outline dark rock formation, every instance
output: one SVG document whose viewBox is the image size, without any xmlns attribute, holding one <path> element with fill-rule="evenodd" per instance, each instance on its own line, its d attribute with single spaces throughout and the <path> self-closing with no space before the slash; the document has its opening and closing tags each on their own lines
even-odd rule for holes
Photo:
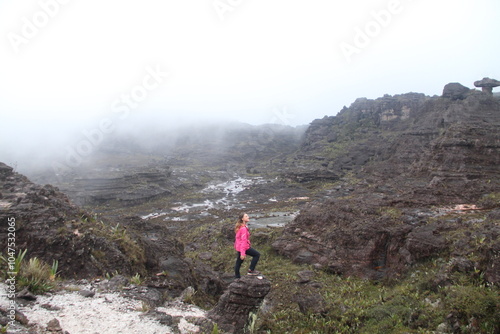
<svg viewBox="0 0 500 334">
<path fill-rule="evenodd" d="M 428 208 L 463 203 L 485 203 L 484 198 L 496 198 L 500 184 L 500 101 L 488 95 L 470 90 L 462 99 L 447 99 L 411 93 L 392 97 L 388 96 L 375 100 L 359 99 L 335 116 L 314 121 L 307 131 L 302 148 L 296 155 L 293 166 L 283 169 L 283 176 L 307 174 L 320 176 L 328 172 L 339 176 L 336 182 L 323 184 L 325 196 L 310 204 L 293 222 L 286 226 L 284 234 L 272 245 L 277 251 L 299 263 L 305 263 L 322 267 L 334 273 L 359 276 L 374 279 L 403 274 L 409 266 L 442 253 L 452 252 L 458 257 L 477 250 L 465 245 L 475 244 L 460 219 L 438 219 L 438 214 Z M 497 238 L 499 231 L 495 224 L 496 218 L 486 218 L 478 227 L 477 233 L 492 241 L 482 254 L 480 267 L 490 282 L 498 283 L 498 270 L 494 269 L 497 259 L 493 254 L 500 245 Z M 466 235 L 461 241 L 453 239 L 451 231 L 462 231 Z M 498 206 L 498 200 L 487 207 L 492 209 Z"/>
<path fill-rule="evenodd" d="M 316 173 L 319 180 L 324 180 L 323 175 L 331 175 L 330 182 L 334 180 L 334 175 L 341 180 L 348 174 L 355 177 L 393 183 L 397 183 L 396 188 L 411 189 L 425 187 L 434 179 L 430 192 L 445 184 L 454 186 L 446 192 L 447 200 L 467 202 L 485 193 L 495 191 L 499 185 L 496 181 L 487 181 L 498 179 L 500 160 L 500 134 L 498 130 L 500 123 L 500 101 L 484 94 L 471 91 L 464 100 L 445 99 L 413 93 L 394 96 L 385 96 L 376 100 L 358 99 L 348 108 L 344 108 L 338 115 L 313 121 L 306 132 L 303 144 L 292 163 L 282 168 L 282 175 L 289 179 L 301 179 L 305 174 L 309 182 Z M 462 191 L 464 185 L 471 189 L 467 192 Z M 428 195 L 424 200 L 432 200 L 436 198 Z M 438 200 L 446 200 L 440 192 Z"/>
<path fill-rule="evenodd" d="M 217 323 L 222 330 L 232 333 L 243 333 L 245 328 L 248 324 L 249 320 L 249 314 L 257 312 L 264 299 L 271 289 L 270 281 L 266 278 L 260 279 L 254 276 L 243 276 L 242 278 L 230 284 L 226 292 L 223 294 L 218 303 L 207 315 L 210 319 Z"/>
<path fill-rule="evenodd" d="M 7 241 L 7 227 L 9 222 L 15 222 L 16 247 L 18 251 L 28 249 L 27 257 L 37 257 L 50 264 L 55 260 L 59 260 L 59 269 L 62 276 L 70 277 L 74 276 L 85 277 L 96 276 L 119 269 L 123 273 L 130 274 L 144 271 L 141 261 L 142 254 L 140 250 L 132 247 L 125 250 L 126 243 L 117 242 L 103 224 L 96 222 L 91 215 L 83 211 L 71 203 L 68 198 L 57 189 L 49 185 L 42 186 L 32 183 L 24 176 L 14 172 L 4 164 L 0 163 L 0 205 L 3 209 L 0 213 L 0 220 L 1 226 L 0 237 Z M 6 251 L 7 244 L 3 243 L 2 251 Z"/>
<path fill-rule="evenodd" d="M 15 221 L 16 251 L 27 249 L 27 258 L 36 256 L 50 265 L 54 259 L 59 262 L 60 275 L 64 277 L 88 278 L 116 272 L 129 276 L 139 273 L 143 278 L 149 273 L 165 272 L 165 276 L 156 280 L 153 285 L 168 291 L 171 296 L 176 296 L 189 286 L 197 287 L 202 284 L 194 280 L 191 264 L 184 259 L 183 244 L 173 237 L 166 227 L 152 222 L 145 224 L 140 218 L 132 217 L 122 219 L 119 223 L 103 221 L 72 204 L 68 198 L 56 188 L 49 185 L 42 186 L 32 183 L 24 176 L 14 172 L 10 167 L 0 162 L 0 220 L 1 226 L 0 237 L 7 241 L 8 224 Z M 3 243 L 2 251 L 6 251 L 7 243 Z M 213 293 L 221 293 L 220 288 Z"/>
<path fill-rule="evenodd" d="M 481 80 L 475 81 L 474 84 L 477 87 L 481 87 L 483 92 L 490 94 L 490 95 L 493 94 L 492 89 L 496 87 L 500 86 L 500 81 L 499 81 L 495 79 L 491 79 L 487 77 L 486 77 Z"/>
<path fill-rule="evenodd" d="M 500 270 L 494 267 L 499 263 L 497 254 L 500 244 L 498 239 L 500 228 L 494 220 L 484 219 L 475 229 L 471 229 L 471 223 L 460 218 L 451 219 L 447 218 L 440 219 L 432 216 L 432 212 L 413 209 L 392 209 L 388 203 L 373 196 L 365 196 L 357 194 L 355 199 L 343 199 L 312 206 L 305 210 L 291 223 L 287 226 L 283 234 L 272 246 L 281 254 L 291 258 L 294 262 L 315 265 L 333 273 L 348 276 L 352 275 L 369 279 L 380 279 L 386 277 L 396 277 L 402 274 L 412 265 L 445 254 L 451 254 L 457 258 L 462 258 L 473 252 L 480 253 L 474 266 L 478 270 L 484 271 L 486 280 L 499 285 Z M 482 238 L 484 245 L 490 245 L 479 250 L 474 248 L 476 238 Z M 470 264 L 458 262 L 453 266 L 458 270 L 466 270 Z"/>
<path fill-rule="evenodd" d="M 470 90 L 470 89 L 464 86 L 459 83 L 449 83 L 444 87 L 442 96 L 446 98 L 449 98 L 453 100 L 462 100 L 466 98 L 467 94 Z"/>
</svg>

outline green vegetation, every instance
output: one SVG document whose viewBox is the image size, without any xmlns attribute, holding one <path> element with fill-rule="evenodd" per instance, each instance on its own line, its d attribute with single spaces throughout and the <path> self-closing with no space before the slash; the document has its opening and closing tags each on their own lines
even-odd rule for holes
<svg viewBox="0 0 500 334">
<path fill-rule="evenodd" d="M 135 275 L 130 278 L 130 282 L 133 284 L 137 285 L 141 285 L 143 283 L 143 279 L 142 279 L 140 274 L 136 273 Z"/>
<path fill-rule="evenodd" d="M 16 291 L 20 291 L 24 288 L 26 288 L 33 293 L 40 294 L 47 292 L 53 289 L 58 273 L 58 261 L 54 260 L 51 266 L 36 257 L 32 257 L 27 262 L 25 259 L 27 248 L 23 251 L 19 251 L 14 261 L 13 270 L 8 270 L 9 266 L 7 258 L 3 256 L 1 258 L 3 265 L 2 277 L 9 279 L 15 278 L 16 286 Z"/>
<path fill-rule="evenodd" d="M 144 250 L 133 240 L 126 228 L 118 223 L 114 226 L 102 220 L 95 214 L 91 216 L 84 214 L 81 217 L 80 222 L 75 222 L 74 227 L 81 228 L 94 234 L 99 237 L 102 237 L 117 245 L 120 251 L 123 252 L 137 270 L 141 272 L 145 272 L 144 268 L 145 258 Z M 92 256 L 101 262 L 107 262 L 107 255 L 104 249 L 92 249 Z"/>
<path fill-rule="evenodd" d="M 479 202 L 479 206 L 486 208 L 491 208 L 500 207 L 500 193 L 492 193 L 483 197 Z"/>
</svg>

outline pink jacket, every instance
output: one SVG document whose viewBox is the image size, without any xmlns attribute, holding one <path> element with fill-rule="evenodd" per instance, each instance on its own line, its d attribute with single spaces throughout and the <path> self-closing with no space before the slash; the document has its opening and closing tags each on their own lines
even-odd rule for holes
<svg viewBox="0 0 500 334">
<path fill-rule="evenodd" d="M 243 254 L 251 247 L 250 238 L 250 234 L 249 230 L 247 226 L 242 226 L 236 233 L 234 246 L 235 250 Z"/>
</svg>

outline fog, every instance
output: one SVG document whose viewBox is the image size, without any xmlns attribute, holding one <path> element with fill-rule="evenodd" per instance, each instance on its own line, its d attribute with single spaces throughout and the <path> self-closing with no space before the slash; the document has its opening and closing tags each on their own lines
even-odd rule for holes
<svg viewBox="0 0 500 334">
<path fill-rule="evenodd" d="M 459 82 L 473 89 L 473 81 L 486 77 L 500 79 L 498 32 L 500 28 L 500 4 L 497 0 L 413 1 L 409 0 L 315 1 L 284 0 L 134 1 L 110 1 L 29 0 L 21 2 L 0 1 L 0 122 L 0 161 L 13 165 L 22 172 L 60 161 L 79 145 L 90 157 L 106 138 L 131 136 L 138 145 L 151 148 L 164 134 L 165 141 L 175 141 L 178 128 L 193 128 L 191 134 L 203 135 L 203 124 L 233 124 L 237 122 L 255 125 L 272 123 L 287 126 L 299 126 L 326 115 L 333 115 L 359 97 L 375 98 L 388 94 L 417 92 L 439 96 L 445 83 Z M 90 143 L 92 147 L 84 147 L 83 141 Z"/>
</svg>

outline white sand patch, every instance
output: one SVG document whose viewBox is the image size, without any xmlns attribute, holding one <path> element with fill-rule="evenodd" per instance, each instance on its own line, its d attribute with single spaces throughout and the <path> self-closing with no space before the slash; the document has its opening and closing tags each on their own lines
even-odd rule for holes
<svg viewBox="0 0 500 334">
<path fill-rule="evenodd" d="M 173 333 L 172 328 L 144 315 L 142 301 L 121 296 L 117 293 L 96 293 L 94 297 L 84 297 L 76 292 L 66 292 L 51 295 L 37 296 L 36 302 L 27 306 L 19 306 L 19 311 L 25 314 L 31 324 L 36 324 L 40 329 L 45 329 L 48 322 L 54 318 L 58 319 L 62 328 L 72 334 L 118 334 L 123 333 L 160 334 Z M 205 312 L 192 305 L 178 303 L 167 307 L 158 307 L 157 311 L 164 312 L 172 316 L 189 317 L 205 317 Z M 181 333 L 197 333 L 199 328 L 182 318 L 178 326 Z M 6 307 L 9 301 L 4 294 L 0 297 L 0 305 Z M 50 305 L 50 309 L 41 306 L 46 304 Z M 5 285 L 1 284 L 4 292 Z"/>
</svg>

